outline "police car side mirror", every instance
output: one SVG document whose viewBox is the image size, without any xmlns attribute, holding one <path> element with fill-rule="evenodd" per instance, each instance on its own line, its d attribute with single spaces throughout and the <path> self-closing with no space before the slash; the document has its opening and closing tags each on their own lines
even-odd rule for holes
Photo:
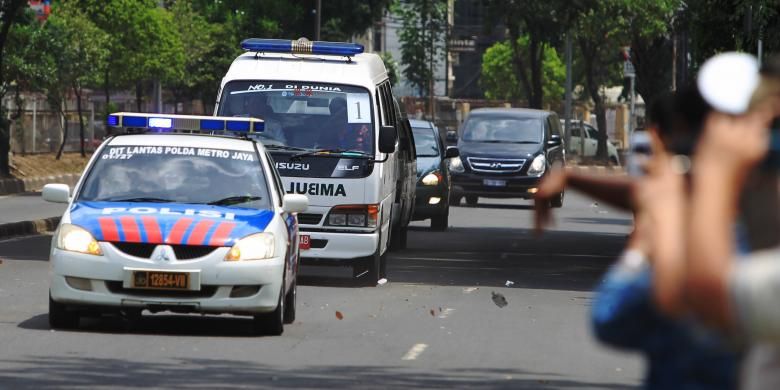
<svg viewBox="0 0 780 390">
<path fill-rule="evenodd" d="M 382 153 L 391 153 L 395 152 L 395 146 L 397 138 L 397 132 L 395 126 L 381 126 L 379 133 L 379 151 Z"/>
<path fill-rule="evenodd" d="M 456 147 L 447 147 L 445 153 L 445 158 L 447 159 L 457 157 L 459 157 L 459 149 Z"/>
<path fill-rule="evenodd" d="M 284 212 L 291 213 L 299 213 L 304 212 L 308 209 L 309 201 L 307 196 L 299 194 L 286 194 L 283 198 L 283 208 Z"/>
<path fill-rule="evenodd" d="M 46 184 L 42 191 L 42 196 L 45 201 L 56 203 L 68 203 L 70 195 L 70 189 L 68 185 L 64 184 Z"/>
</svg>

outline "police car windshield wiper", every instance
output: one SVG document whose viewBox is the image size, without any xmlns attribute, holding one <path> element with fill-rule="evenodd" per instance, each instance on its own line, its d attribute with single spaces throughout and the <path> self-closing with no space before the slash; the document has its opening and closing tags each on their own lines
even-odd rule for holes
<svg viewBox="0 0 780 390">
<path fill-rule="evenodd" d="M 219 200 L 207 203 L 209 205 L 214 205 L 225 206 L 245 203 L 262 199 L 262 197 L 256 196 L 230 196 L 232 197 L 227 197 Z"/>
<path fill-rule="evenodd" d="M 297 154 L 292 156 L 292 159 L 298 159 L 302 157 L 317 155 L 328 156 L 333 156 L 360 157 L 369 157 L 367 153 L 363 151 L 356 150 L 338 149 L 319 149 Z"/>
<path fill-rule="evenodd" d="M 167 203 L 174 202 L 174 200 L 160 198 L 150 197 L 137 197 L 133 198 L 127 198 L 113 199 L 105 200 L 111 202 L 140 202 L 161 203 Z"/>
</svg>

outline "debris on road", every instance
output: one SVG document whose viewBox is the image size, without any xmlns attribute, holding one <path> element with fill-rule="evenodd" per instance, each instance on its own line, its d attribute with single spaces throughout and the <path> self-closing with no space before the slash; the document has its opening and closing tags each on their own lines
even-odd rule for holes
<svg viewBox="0 0 780 390">
<path fill-rule="evenodd" d="M 494 302 L 499 308 L 502 308 L 508 305 L 508 302 L 503 294 L 497 293 L 493 291 L 492 293 L 491 291 L 493 303 Z"/>
<path fill-rule="evenodd" d="M 430 312 L 431 316 L 435 316 L 435 311 L 434 309 L 430 309 Z"/>
<path fill-rule="evenodd" d="M 514 285 L 514 282 L 509 280 L 507 280 L 505 284 L 507 286 L 505 287 L 510 287 Z"/>
<path fill-rule="evenodd" d="M 342 320 L 343 319 L 343 315 L 340 311 L 336 311 L 335 314 L 335 315 L 338 320 Z"/>
<path fill-rule="evenodd" d="M 475 291 L 479 289 L 478 287 L 468 287 L 463 289 L 463 293 L 470 293 Z"/>
<path fill-rule="evenodd" d="M 384 278 L 377 280 L 377 284 L 380 286 L 384 285 L 389 281 L 385 278 Z"/>
</svg>

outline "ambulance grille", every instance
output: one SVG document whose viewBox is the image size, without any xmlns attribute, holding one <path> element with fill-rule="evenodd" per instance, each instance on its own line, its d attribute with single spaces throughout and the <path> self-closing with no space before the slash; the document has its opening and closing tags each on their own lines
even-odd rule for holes
<svg viewBox="0 0 780 390">
<path fill-rule="evenodd" d="M 182 245 L 171 245 L 177 260 L 189 260 L 206 256 L 210 254 L 220 247 L 212 246 Z M 120 242 L 113 242 L 112 245 L 122 252 L 128 255 L 143 258 L 150 258 L 157 244 Z"/>
</svg>

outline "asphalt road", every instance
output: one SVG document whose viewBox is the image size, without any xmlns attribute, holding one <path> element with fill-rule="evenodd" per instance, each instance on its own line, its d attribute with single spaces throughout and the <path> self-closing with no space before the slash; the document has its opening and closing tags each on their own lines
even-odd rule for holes
<svg viewBox="0 0 780 390">
<path fill-rule="evenodd" d="M 62 215 L 68 205 L 63 204 L 53 203 L 44 201 L 39 193 L 31 192 L 16 195 L 0 196 L 0 224 L 41 219 Z"/>
<path fill-rule="evenodd" d="M 135 324 L 112 318 L 83 321 L 80 331 L 52 331 L 47 324 L 47 254 L 50 236 L 27 237 L 0 242 L 0 388 L 163 388 L 180 387 L 213 388 L 450 388 L 609 389 L 637 387 L 643 371 L 640 358 L 600 347 L 589 334 L 588 315 L 593 287 L 620 249 L 632 222 L 627 215 L 596 206 L 586 199 L 569 193 L 554 229 L 540 238 L 533 235 L 528 201 L 492 201 L 479 207 L 452 208 L 448 232 L 429 232 L 426 222 L 417 222 L 409 237 L 409 249 L 391 254 L 386 286 L 356 288 L 348 268 L 304 267 L 300 281 L 297 321 L 279 337 L 255 337 L 250 334 L 250 322 L 244 318 L 149 314 Z M 493 291 L 504 295 L 508 305 L 500 309 L 491 298 Z"/>
</svg>

